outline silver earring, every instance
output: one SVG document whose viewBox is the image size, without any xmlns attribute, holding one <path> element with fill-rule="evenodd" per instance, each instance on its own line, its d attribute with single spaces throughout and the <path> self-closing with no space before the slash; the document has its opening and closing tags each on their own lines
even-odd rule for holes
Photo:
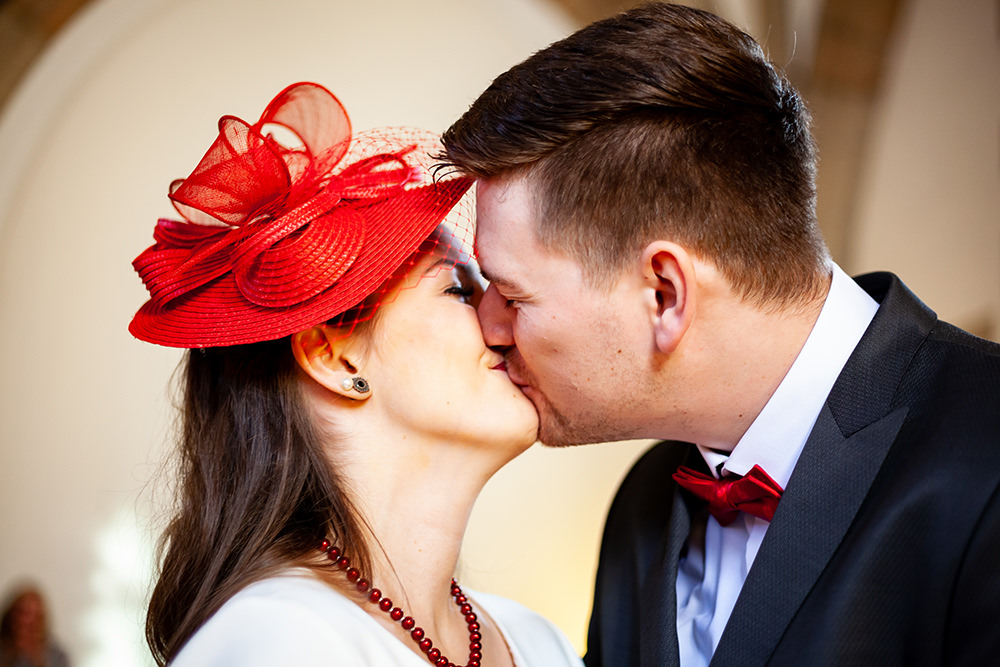
<svg viewBox="0 0 1000 667">
<path fill-rule="evenodd" d="M 370 392 L 370 386 L 367 380 L 361 377 L 354 377 L 352 378 L 346 378 L 342 380 L 342 386 L 345 391 L 351 390 L 352 389 L 360 394 L 364 394 Z"/>
</svg>

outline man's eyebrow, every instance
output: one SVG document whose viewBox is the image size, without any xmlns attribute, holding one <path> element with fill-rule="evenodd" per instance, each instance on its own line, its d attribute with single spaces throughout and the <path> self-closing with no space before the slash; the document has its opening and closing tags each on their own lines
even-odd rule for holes
<svg viewBox="0 0 1000 667">
<path fill-rule="evenodd" d="M 480 263 L 479 267 L 481 275 L 489 282 L 496 286 L 511 289 L 515 289 L 518 287 L 514 283 L 499 276 L 493 274 L 483 267 L 481 263 Z"/>
</svg>

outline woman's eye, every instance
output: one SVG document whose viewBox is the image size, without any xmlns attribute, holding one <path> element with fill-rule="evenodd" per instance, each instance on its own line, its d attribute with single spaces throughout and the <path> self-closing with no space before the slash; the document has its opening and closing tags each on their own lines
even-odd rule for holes
<svg viewBox="0 0 1000 667">
<path fill-rule="evenodd" d="M 466 302 L 471 302 L 471 300 L 474 295 L 474 288 L 460 285 L 453 285 L 445 289 L 446 294 L 458 296 Z"/>
</svg>

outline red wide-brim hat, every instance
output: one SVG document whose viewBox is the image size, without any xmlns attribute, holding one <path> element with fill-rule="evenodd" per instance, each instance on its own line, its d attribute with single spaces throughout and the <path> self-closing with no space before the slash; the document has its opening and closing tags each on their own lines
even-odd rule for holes
<svg viewBox="0 0 1000 667">
<path fill-rule="evenodd" d="M 429 170 L 439 143 L 433 134 L 409 129 L 385 129 L 353 137 L 347 113 L 334 95 L 318 84 L 302 83 L 285 88 L 268 106 L 255 126 L 229 115 L 219 120 L 219 136 L 189 178 L 171 184 L 170 197 L 183 220 L 159 220 L 154 233 L 155 243 L 132 262 L 152 297 L 135 315 L 128 330 L 141 340 L 172 347 L 193 348 L 238 345 L 281 338 L 334 318 L 371 297 L 441 225 L 470 189 L 470 178 L 435 179 Z M 461 238 L 472 239 L 469 213 L 451 215 Z M 292 142 L 280 143 L 273 133 L 291 136 Z"/>
</svg>

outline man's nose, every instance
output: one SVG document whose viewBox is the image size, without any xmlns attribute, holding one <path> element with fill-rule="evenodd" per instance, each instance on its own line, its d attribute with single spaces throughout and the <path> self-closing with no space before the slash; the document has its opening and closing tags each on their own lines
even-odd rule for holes
<svg viewBox="0 0 1000 667">
<path fill-rule="evenodd" d="M 485 292 L 478 306 L 478 314 L 485 343 L 488 347 L 505 349 L 514 345 L 510 316 L 505 305 L 506 300 L 499 293 L 494 286 L 490 285 Z"/>
</svg>

